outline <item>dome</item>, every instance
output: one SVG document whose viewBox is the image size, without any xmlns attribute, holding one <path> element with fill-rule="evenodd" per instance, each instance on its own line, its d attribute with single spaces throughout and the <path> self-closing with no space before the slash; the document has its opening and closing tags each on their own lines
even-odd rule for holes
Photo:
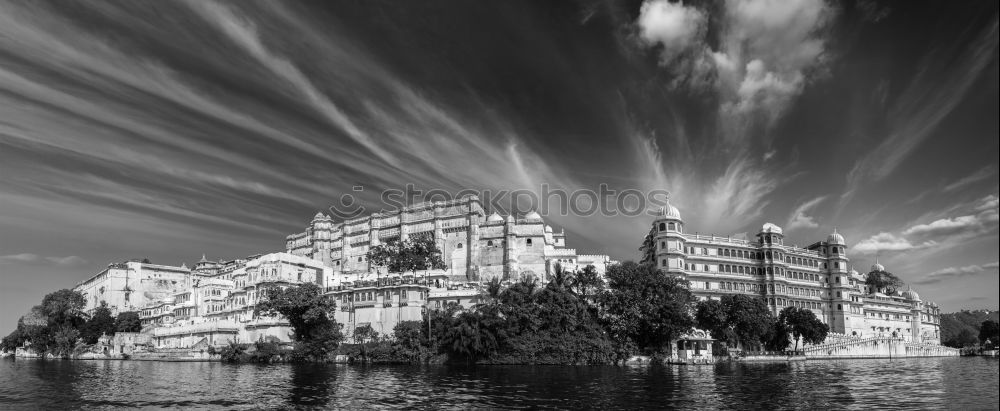
<svg viewBox="0 0 1000 411">
<path fill-rule="evenodd" d="M 542 218 L 538 212 L 534 211 L 530 211 L 525 217 L 526 219 L 531 220 L 538 220 L 542 219 Z"/>
<path fill-rule="evenodd" d="M 662 217 L 681 220 L 681 216 L 677 208 L 670 204 L 668 199 L 664 207 L 661 208 L 660 212 L 660 216 Z"/>
<path fill-rule="evenodd" d="M 843 236 L 837 232 L 836 227 L 833 232 L 828 237 L 827 241 L 829 244 L 840 245 L 844 245 L 846 244 L 845 240 Z"/>
<path fill-rule="evenodd" d="M 502 222 L 505 220 L 496 212 L 494 212 L 488 217 L 486 221 L 490 223 L 495 222 Z"/>
<path fill-rule="evenodd" d="M 769 233 L 782 234 L 783 232 L 781 228 L 775 224 L 771 223 L 765 223 L 762 227 L 761 232 L 765 233 Z"/>
<path fill-rule="evenodd" d="M 858 271 L 853 268 L 855 267 L 851 266 L 849 273 L 850 276 L 858 276 L 860 275 Z"/>
<path fill-rule="evenodd" d="M 886 270 L 884 266 L 878 262 L 878 258 L 876 256 L 876 261 L 871 267 L 871 271 L 874 272 L 878 271 L 883 272 Z"/>
<path fill-rule="evenodd" d="M 902 293 L 902 296 L 910 300 L 917 301 L 921 301 L 920 298 L 919 294 L 911 289 L 908 289 Z"/>
<path fill-rule="evenodd" d="M 313 220 L 320 220 L 324 219 L 324 214 L 323 216 L 322 212 L 317 212 L 315 216 L 314 215 Z"/>
<path fill-rule="evenodd" d="M 552 233 L 553 231 L 552 227 L 550 225 L 546 225 L 544 229 L 545 232 L 548 233 Z"/>
</svg>

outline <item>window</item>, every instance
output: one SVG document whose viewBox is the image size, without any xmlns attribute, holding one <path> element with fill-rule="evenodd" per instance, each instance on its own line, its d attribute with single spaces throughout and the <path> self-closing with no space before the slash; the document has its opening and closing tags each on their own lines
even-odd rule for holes
<svg viewBox="0 0 1000 411">
<path fill-rule="evenodd" d="M 676 224 L 672 222 L 668 224 L 669 230 L 676 230 Z"/>
<path fill-rule="evenodd" d="M 463 248 L 463 244 L 461 243 L 457 243 L 456 245 L 456 249 L 461 249 Z"/>
<path fill-rule="evenodd" d="M 487 242 L 487 246 L 492 246 L 494 245 L 492 240 L 488 240 Z"/>
<path fill-rule="evenodd" d="M 666 224 L 664 223 L 660 223 L 659 226 L 659 231 L 665 231 L 666 229 Z"/>
<path fill-rule="evenodd" d="M 528 238 L 527 240 L 526 238 L 526 245 L 528 246 L 532 246 L 532 239 Z"/>
</svg>

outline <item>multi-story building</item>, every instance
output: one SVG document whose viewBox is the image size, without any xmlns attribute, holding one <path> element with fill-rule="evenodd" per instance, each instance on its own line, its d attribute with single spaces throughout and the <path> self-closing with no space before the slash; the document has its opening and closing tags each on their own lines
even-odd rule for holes
<svg viewBox="0 0 1000 411">
<path fill-rule="evenodd" d="M 74 290 L 83 294 L 86 302 L 85 310 L 89 312 L 104 303 L 114 312 L 134 311 L 150 302 L 190 287 L 191 270 L 183 265 L 179 267 L 154 264 L 138 261 L 127 261 L 118 263 L 113 263 L 97 274 L 75 286 Z"/>
<path fill-rule="evenodd" d="M 204 257 L 195 266 L 195 270 L 187 274 L 189 278 L 185 285 L 162 297 L 148 302 L 138 311 L 144 326 L 151 328 L 154 344 L 160 347 L 183 347 L 190 346 L 204 339 L 210 345 L 224 344 L 231 340 L 248 342 L 264 338 L 286 341 L 291 341 L 291 327 L 285 319 L 255 314 L 256 305 L 267 288 L 313 283 L 321 287 L 327 287 L 327 283 L 332 277 L 330 268 L 315 260 L 282 252 L 255 256 L 221 263 L 209 261 Z"/>
<path fill-rule="evenodd" d="M 496 213 L 486 216 L 478 197 L 468 196 L 457 200 L 416 204 L 393 212 L 382 212 L 351 219 L 338 223 L 322 213 L 317 213 L 305 231 L 287 236 L 286 247 L 288 252 L 321 261 L 334 269 L 335 275 L 370 272 L 373 268 L 365 256 L 370 248 L 394 239 L 406 240 L 418 236 L 432 237 L 442 252 L 448 275 L 468 281 L 484 281 L 493 278 L 512 280 L 524 276 L 533 276 L 543 281 L 557 261 L 570 270 L 593 264 L 601 274 L 612 260 L 604 255 L 578 255 L 575 249 L 566 248 L 565 231 L 555 232 L 537 212 L 531 212 L 521 218 L 503 217 Z"/>
<path fill-rule="evenodd" d="M 851 336 L 892 335 L 918 342 L 939 342 L 939 310 L 936 304 L 922 302 L 915 291 L 898 292 L 891 296 L 865 288 L 865 277 L 851 268 L 844 237 L 835 230 L 826 239 L 804 247 L 786 244 L 782 229 L 773 223 L 764 224 L 753 240 L 689 233 L 677 208 L 668 203 L 654 221 L 640 248 L 643 262 L 654 264 L 664 273 L 680 276 L 690 282 L 692 293 L 699 299 L 717 299 L 724 295 L 737 294 L 761 296 L 775 314 L 786 307 L 793 306 L 811 310 L 830 327 L 832 332 Z M 876 262 L 871 271 L 885 271 L 884 267 Z"/>
</svg>

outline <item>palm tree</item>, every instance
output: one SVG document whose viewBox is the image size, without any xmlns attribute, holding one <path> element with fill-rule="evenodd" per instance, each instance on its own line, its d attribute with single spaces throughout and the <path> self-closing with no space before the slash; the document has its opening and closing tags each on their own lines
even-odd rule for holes
<svg viewBox="0 0 1000 411">
<path fill-rule="evenodd" d="M 499 278 L 494 277 L 490 281 L 486 283 L 484 287 L 480 292 L 481 300 L 484 303 L 480 303 L 477 307 L 482 306 L 494 306 L 498 304 L 503 289 Z"/>
</svg>

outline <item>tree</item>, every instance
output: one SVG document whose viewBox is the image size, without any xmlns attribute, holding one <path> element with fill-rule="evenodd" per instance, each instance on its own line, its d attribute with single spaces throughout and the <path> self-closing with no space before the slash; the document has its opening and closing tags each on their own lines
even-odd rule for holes
<svg viewBox="0 0 1000 411">
<path fill-rule="evenodd" d="M 867 274 L 865 278 L 866 285 L 872 288 L 877 292 L 881 292 L 888 295 L 893 294 L 904 284 L 900 278 L 889 272 L 885 271 L 872 271 Z"/>
<path fill-rule="evenodd" d="M 962 329 L 959 333 L 943 343 L 943 345 L 955 348 L 961 348 L 975 345 L 980 342 L 973 331 L 968 329 Z"/>
<path fill-rule="evenodd" d="M 257 304 L 254 314 L 273 315 L 280 315 L 287 319 L 292 327 L 298 355 L 300 359 L 325 360 L 328 355 L 335 350 L 343 338 L 339 325 L 334 319 L 335 301 L 322 293 L 321 288 L 312 282 L 286 288 L 275 287 L 267 289 L 264 299 Z"/>
<path fill-rule="evenodd" d="M 367 254 L 368 261 L 375 266 L 386 267 L 388 272 L 403 272 L 410 271 L 414 273 L 419 270 L 442 269 L 446 267 L 442 257 L 442 253 L 433 238 L 425 236 L 418 236 L 413 239 L 405 241 L 395 239 L 370 248 Z"/>
<path fill-rule="evenodd" d="M 776 320 L 763 298 L 742 295 L 722 296 L 721 303 L 725 310 L 727 323 L 732 330 L 736 341 L 736 345 L 744 348 L 749 345 L 758 348 L 764 341 Z"/>
<path fill-rule="evenodd" d="M 503 288 L 499 278 L 493 277 L 487 282 L 485 284 L 483 288 L 480 292 L 480 300 L 482 301 L 479 305 L 480 307 L 487 306 L 495 306 L 499 303 Z"/>
<path fill-rule="evenodd" d="M 115 333 L 115 319 L 112 317 L 111 312 L 106 303 L 102 303 L 101 306 L 97 307 L 92 314 L 90 319 L 82 327 L 80 335 L 84 343 L 89 344 L 93 344 L 97 343 L 100 337 L 105 334 L 111 335 Z"/>
<path fill-rule="evenodd" d="M 600 299 L 605 315 L 609 332 L 618 341 L 632 344 L 642 350 L 654 353 L 670 349 L 671 342 L 692 329 L 695 321 L 690 314 L 693 303 L 693 299 L 687 281 L 674 276 L 665 275 L 651 265 L 627 262 L 611 266 L 607 273 L 609 288 L 603 292 Z"/>
<path fill-rule="evenodd" d="M 1000 340 L 1000 325 L 997 321 L 987 320 L 982 323 L 980 327 L 979 340 L 981 344 L 986 344 L 988 340 L 991 345 L 996 345 Z"/>
<path fill-rule="evenodd" d="M 605 283 L 603 279 L 593 265 L 588 265 L 573 276 L 571 283 L 571 289 L 579 295 L 587 298 L 591 298 L 597 295 L 604 289 Z"/>
<path fill-rule="evenodd" d="M 50 347 L 55 355 L 65 358 L 68 358 L 72 353 L 80 334 L 78 330 L 67 324 L 55 326 L 52 336 L 52 346 Z"/>
<path fill-rule="evenodd" d="M 784 351 L 790 344 L 789 338 L 788 338 L 790 331 L 789 327 L 782 321 L 774 321 L 764 338 L 765 348 L 770 351 Z"/>
<path fill-rule="evenodd" d="M 400 257 L 403 246 L 402 242 L 397 239 L 394 239 L 370 248 L 367 253 L 367 258 L 370 263 L 377 267 L 386 267 L 387 272 L 399 272 L 403 271 L 402 266 L 402 262 Z"/>
<path fill-rule="evenodd" d="M 41 311 L 48 319 L 49 325 L 65 325 L 74 328 L 79 328 L 85 321 L 82 310 L 86 306 L 86 301 L 84 297 L 81 293 L 68 289 L 64 289 L 48 294 L 44 297 L 41 306 Z"/>
<path fill-rule="evenodd" d="M 727 319 L 726 311 L 721 302 L 717 300 L 705 300 L 700 301 L 696 304 L 695 321 L 697 327 L 701 329 L 709 332 L 714 339 L 722 341 L 726 341 L 728 338 L 729 325 Z"/>
<path fill-rule="evenodd" d="M 402 264 L 408 270 L 414 272 L 421 270 L 442 269 L 446 267 L 442 257 L 442 253 L 433 238 L 426 236 L 420 236 L 415 239 L 405 242 L 402 251 Z"/>
<path fill-rule="evenodd" d="M 141 320 L 137 312 L 123 312 L 119 313 L 115 321 L 115 332 L 137 332 L 141 331 L 142 325 Z"/>
<path fill-rule="evenodd" d="M 795 340 L 795 350 L 797 351 L 800 337 L 804 343 L 815 344 L 819 344 L 824 341 L 829 331 L 829 326 L 821 322 L 812 311 L 807 309 L 790 306 L 784 309 L 779 313 L 778 322 L 785 324 Z"/>
</svg>

